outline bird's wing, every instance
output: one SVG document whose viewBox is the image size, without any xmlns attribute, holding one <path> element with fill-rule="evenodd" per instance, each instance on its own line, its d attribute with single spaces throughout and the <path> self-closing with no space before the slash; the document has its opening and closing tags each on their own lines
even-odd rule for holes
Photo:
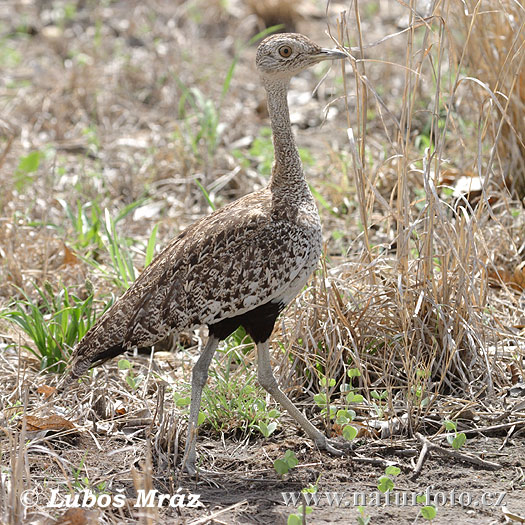
<svg viewBox="0 0 525 525">
<path fill-rule="evenodd" d="M 271 217 L 271 209 L 255 201 L 252 207 L 237 207 L 238 212 L 235 216 L 229 211 L 210 216 L 188 235 L 170 262 L 164 265 L 154 288 L 148 287 L 129 322 L 125 340 L 129 346 L 152 344 L 174 329 L 179 330 L 203 324 L 210 324 L 245 313 L 268 301 L 281 296 L 283 292 L 313 258 L 316 264 L 319 253 L 313 255 L 311 246 L 316 244 L 318 231 L 312 228 L 311 236 L 302 228 L 282 219 Z M 168 247 L 166 260 L 172 257 Z"/>
<path fill-rule="evenodd" d="M 263 191 L 245 197 L 192 224 L 169 244 L 144 271 L 127 291 L 100 319 L 88 332 L 75 349 L 70 374 L 75 377 L 82 375 L 92 363 L 102 358 L 113 357 L 128 348 L 149 346 L 163 339 L 173 330 L 178 331 L 236 316 L 282 295 L 288 286 L 313 258 L 317 260 L 318 254 L 312 254 L 311 246 L 319 232 L 312 228 L 312 238 L 301 228 L 278 216 L 272 220 L 271 193 Z"/>
</svg>

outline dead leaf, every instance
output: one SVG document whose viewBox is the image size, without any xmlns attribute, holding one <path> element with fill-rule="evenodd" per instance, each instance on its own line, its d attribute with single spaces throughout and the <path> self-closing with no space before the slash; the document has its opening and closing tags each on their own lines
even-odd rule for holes
<svg viewBox="0 0 525 525">
<path fill-rule="evenodd" d="M 88 514 L 85 509 L 79 508 L 70 508 L 60 517 L 59 517 L 55 523 L 55 525 L 87 525 L 92 522 L 90 519 Z"/>
<path fill-rule="evenodd" d="M 52 387 L 47 385 L 42 385 L 37 388 L 37 393 L 39 394 L 43 394 L 45 400 L 46 400 L 53 395 L 56 391 L 56 387 Z"/>
<path fill-rule="evenodd" d="M 366 436 L 369 437 L 377 437 L 377 433 L 367 425 L 357 421 L 352 421 L 350 424 L 357 430 L 357 434 L 356 439 Z M 339 436 L 343 436 L 343 426 L 334 423 L 332 427 L 332 431 L 333 435 Z"/>
<path fill-rule="evenodd" d="M 62 264 L 62 267 L 69 266 L 73 266 L 77 264 L 79 262 L 77 257 L 72 250 L 69 249 L 65 243 L 64 245 L 64 256 Z"/>
<path fill-rule="evenodd" d="M 504 284 L 516 290 L 521 291 L 525 290 L 525 261 L 517 265 L 513 271 L 501 268 L 491 269 L 488 272 L 488 276 L 491 281 L 495 281 L 496 285 Z"/>
<path fill-rule="evenodd" d="M 31 416 L 27 416 L 27 426 L 28 430 L 32 431 L 36 431 L 49 430 L 55 431 L 74 430 L 75 428 L 74 424 L 61 416 L 55 414 L 50 416 L 45 417 Z"/>
</svg>

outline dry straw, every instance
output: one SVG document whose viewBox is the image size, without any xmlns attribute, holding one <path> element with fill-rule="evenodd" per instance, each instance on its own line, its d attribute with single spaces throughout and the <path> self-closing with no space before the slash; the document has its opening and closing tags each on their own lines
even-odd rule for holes
<svg viewBox="0 0 525 525">
<path fill-rule="evenodd" d="M 497 351 L 514 332 L 491 315 L 489 275 L 494 259 L 493 247 L 487 242 L 497 228 L 512 252 L 511 230 L 503 227 L 508 221 L 509 194 L 501 184 L 497 189 L 497 199 L 489 201 L 487 191 L 490 175 L 507 173 L 511 163 L 515 174 L 514 187 L 519 189 L 523 175 L 523 28 L 523 7 L 509 1 L 488 15 L 478 3 L 472 8 L 463 3 L 469 26 L 457 26 L 457 5 L 446 2 L 433 2 L 433 9 L 423 18 L 412 1 L 407 28 L 390 37 L 404 40 L 405 58 L 392 66 L 404 73 L 399 99 L 386 101 L 367 74 L 381 59 L 367 58 L 367 47 L 371 47 L 362 33 L 358 2 L 354 2 L 355 10 L 340 19 L 336 44 L 353 52 L 348 61 L 356 83 L 352 90 L 345 80 L 345 99 L 352 99 L 354 106 L 347 105 L 348 135 L 362 234 L 356 241 L 359 255 L 328 271 L 298 300 L 299 307 L 283 326 L 292 341 L 293 362 L 307 389 L 316 391 L 319 370 L 338 381 L 331 391 L 336 392 L 348 366 L 361 370 L 360 384 L 369 394 L 372 389 L 385 389 L 394 395 L 388 396 L 414 416 L 430 409 L 441 394 L 453 394 L 467 399 L 494 393 L 495 385 L 507 384 L 503 365 L 514 358 Z M 478 173 L 485 192 L 474 210 L 466 195 L 452 202 L 443 181 L 460 159 L 469 162 L 452 170 L 458 177 Z M 478 105 L 479 125 L 472 126 L 472 136 L 450 141 L 459 131 L 457 102 L 481 93 L 485 92 L 485 104 Z M 368 144 L 367 114 L 373 108 L 380 119 L 384 132 L 385 161 L 371 168 L 368 159 L 376 144 Z M 429 146 L 423 150 L 414 144 L 422 106 L 429 123 Z M 390 233 L 391 241 L 383 246 L 372 245 L 367 235 L 370 225 Z M 471 76 L 491 70 L 490 79 Z M 470 57 L 476 53 L 485 53 L 478 60 Z M 495 151 L 499 156 L 497 165 L 493 163 Z M 485 38 L 483 47 L 474 43 Z M 434 86 L 429 98 L 428 85 Z"/>
</svg>

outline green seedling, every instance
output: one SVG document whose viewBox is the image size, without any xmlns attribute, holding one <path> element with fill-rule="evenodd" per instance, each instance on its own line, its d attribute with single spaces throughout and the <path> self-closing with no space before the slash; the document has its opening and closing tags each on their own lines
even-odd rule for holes
<svg viewBox="0 0 525 525">
<path fill-rule="evenodd" d="M 421 516 L 425 519 L 430 521 L 434 519 L 436 517 L 437 513 L 437 508 L 432 505 L 425 505 L 427 506 L 423 506 L 420 510 Z"/>
<path fill-rule="evenodd" d="M 401 472 L 399 468 L 391 465 L 385 469 L 385 475 L 379 478 L 377 488 L 383 493 L 394 490 L 394 483 L 393 479 Z"/>
<path fill-rule="evenodd" d="M 144 378 L 141 376 L 137 376 L 133 371 L 133 364 L 129 360 L 125 359 L 120 359 L 118 362 L 118 366 L 119 370 L 127 370 L 126 378 L 125 378 L 128 385 L 133 391 L 137 390 Z"/>
<path fill-rule="evenodd" d="M 298 464 L 298 460 L 294 452 L 290 450 L 287 450 L 282 458 L 274 461 L 274 468 L 279 475 L 283 476 L 289 472 L 293 468 Z"/>
<path fill-rule="evenodd" d="M 358 525 L 369 525 L 371 518 L 370 516 L 366 514 L 365 508 L 363 506 L 359 505 L 357 508 L 360 515 L 357 517 L 357 521 Z"/>
<path fill-rule="evenodd" d="M 466 439 L 466 434 L 462 432 L 458 433 L 457 430 L 457 424 L 450 420 L 445 420 L 444 423 L 446 430 L 454 433 L 447 436 L 447 441 L 455 450 L 459 450 L 465 443 L 467 438 Z"/>
<path fill-rule="evenodd" d="M 191 402 L 190 396 L 184 396 L 177 392 L 173 392 L 173 400 L 177 408 L 181 408 L 184 414 L 189 414 L 189 409 Z M 206 415 L 204 411 L 200 411 L 198 417 L 197 425 L 199 426 L 203 424 L 206 419 Z"/>
<path fill-rule="evenodd" d="M 39 151 L 32 151 L 27 155 L 19 159 L 19 163 L 15 171 L 14 183 L 15 189 L 19 192 L 23 191 L 27 186 L 29 184 L 33 182 L 33 174 L 38 170 L 40 163 L 43 154 Z"/>
</svg>

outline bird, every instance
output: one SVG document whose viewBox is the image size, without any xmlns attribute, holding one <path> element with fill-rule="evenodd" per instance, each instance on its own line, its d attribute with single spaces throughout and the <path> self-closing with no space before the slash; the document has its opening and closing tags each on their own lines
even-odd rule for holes
<svg viewBox="0 0 525 525">
<path fill-rule="evenodd" d="M 242 325 L 257 347 L 258 382 L 289 414 L 319 448 L 339 456 L 342 450 L 306 418 L 280 388 L 272 371 L 269 342 L 277 317 L 303 288 L 318 264 L 322 249 L 322 232 L 319 214 L 304 173 L 291 126 L 287 96 L 290 81 L 293 76 L 311 66 L 325 60 L 344 59 L 349 55 L 343 50 L 322 48 L 301 33 L 281 33 L 267 37 L 258 45 L 255 64 L 266 92 L 274 149 L 274 161 L 269 182 L 265 188 L 246 195 L 191 224 L 169 243 L 144 270 L 127 290 L 88 331 L 74 349 L 63 387 L 82 376 L 89 368 L 133 348 L 152 347 L 171 334 L 208 325 L 208 339 L 192 371 L 190 409 L 182 468 L 191 475 L 195 475 L 197 426 L 202 393 L 208 377 L 208 370 L 219 343 Z"/>
</svg>

